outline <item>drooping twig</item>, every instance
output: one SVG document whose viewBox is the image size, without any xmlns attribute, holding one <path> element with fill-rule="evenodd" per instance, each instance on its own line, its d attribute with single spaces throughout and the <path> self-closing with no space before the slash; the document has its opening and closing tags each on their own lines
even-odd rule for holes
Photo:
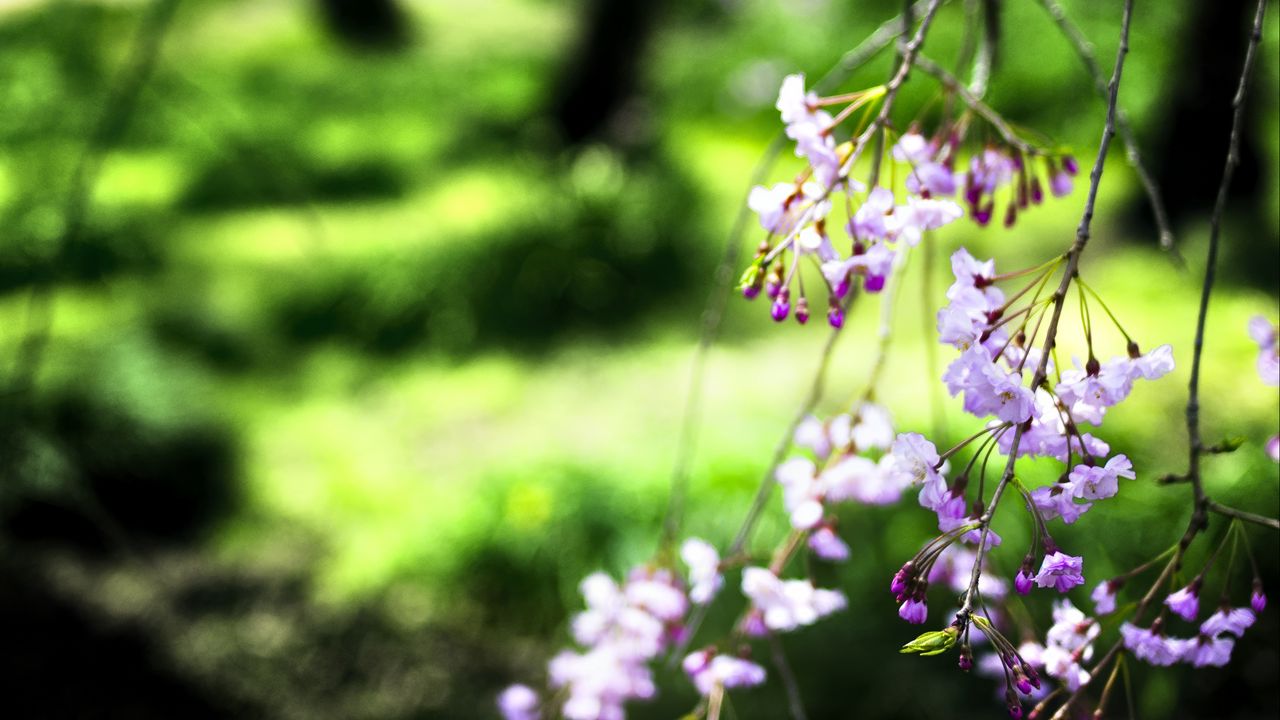
<svg viewBox="0 0 1280 720">
<path fill-rule="evenodd" d="M 1053 308 L 1037 367 L 1030 384 L 1030 389 L 1033 394 L 1046 379 L 1048 361 L 1055 346 L 1058 324 L 1068 289 L 1077 272 L 1081 255 L 1089 239 L 1097 194 L 1111 141 L 1115 134 L 1118 95 L 1125 58 L 1128 52 L 1128 41 L 1134 0 L 1126 0 L 1122 19 L 1120 40 L 1113 72 L 1108 88 L 1108 109 L 1097 156 L 1090 175 L 1090 185 L 1085 206 L 1076 234 L 1075 240 L 1068 253 L 1061 281 L 1052 297 Z M 970 581 L 959 616 L 967 619 L 972 612 L 981 574 L 982 561 L 987 550 L 991 523 L 1003 493 L 1012 480 L 1025 425 L 1020 424 L 1014 429 L 1005 469 L 980 519 L 981 533 Z"/>
<path fill-rule="evenodd" d="M 926 56 L 922 55 L 916 59 L 916 66 L 922 71 L 934 77 L 945 87 L 956 94 L 964 104 L 993 126 L 1005 142 L 1027 155 L 1039 155 L 1040 151 L 1020 138 L 1007 123 L 1002 116 L 989 106 L 947 70 Z"/>
<path fill-rule="evenodd" d="M 1201 440 L 1199 422 L 1199 376 L 1208 308 L 1213 286 L 1222 217 L 1235 168 L 1238 163 L 1238 148 L 1248 84 L 1256 58 L 1265 11 L 1266 0 L 1258 0 L 1253 26 L 1237 91 L 1233 99 L 1233 120 L 1227 155 L 1211 221 L 1206 267 L 1197 319 L 1197 327 L 1186 412 L 1189 447 L 1188 469 L 1184 476 L 1192 488 L 1192 515 L 1173 556 L 1138 605 L 1132 620 L 1135 624 L 1166 580 L 1180 565 L 1187 549 L 1198 534 L 1207 527 L 1207 512 L 1212 507 L 1216 512 L 1233 517 L 1251 514 L 1220 506 L 1205 495 L 1201 474 L 1201 460 L 1205 449 Z M 1053 720 L 1061 720 L 1100 669 L 1117 656 L 1123 650 L 1123 642 L 1118 640 L 1093 669 L 1089 679 L 1085 679 L 1053 716 Z M 1280 527 L 1280 521 L 1254 516 L 1270 527 Z"/>
<path fill-rule="evenodd" d="M 1183 261 L 1174 244 L 1175 239 L 1158 184 L 1143 162 L 1135 133 L 1123 109 L 1117 109 L 1117 126 L 1126 150 L 1127 160 L 1137 174 L 1147 196 L 1158 231 L 1160 246 L 1169 253 L 1181 265 Z M 1107 100 L 1107 89 L 1102 71 L 1098 64 L 1090 43 L 1080 30 L 1067 16 L 1061 5 L 1055 0 L 1040 0 L 1041 4 L 1053 19 L 1064 36 L 1070 43 L 1091 77 L 1096 92 L 1103 100 Z"/>
<path fill-rule="evenodd" d="M 808 720 L 797 680 L 788 660 L 781 642 L 777 635 L 772 633 L 768 636 L 773 661 L 786 693 L 789 711 L 793 720 Z"/>
<path fill-rule="evenodd" d="M 689 381 L 673 469 L 668 506 L 664 520 L 661 548 L 669 550 L 677 539 L 682 523 L 691 462 L 696 449 L 697 434 L 701 419 L 700 409 L 703 383 L 709 351 L 715 342 L 728 300 L 731 295 L 730 288 L 741 253 L 742 240 L 751 216 L 744 195 L 713 277 L 713 283 L 703 311 L 699 342 L 690 366 Z M 813 85 L 815 92 L 823 93 L 845 81 L 850 75 L 880 52 L 903 33 L 903 15 L 884 22 L 856 47 L 845 53 L 827 73 Z M 756 185 L 763 182 L 778 155 L 787 144 L 785 132 L 779 131 L 759 160 L 747 185 L 747 193 Z M 911 12 L 924 7 L 929 0 L 920 0 L 914 5 L 906 6 Z"/>
</svg>

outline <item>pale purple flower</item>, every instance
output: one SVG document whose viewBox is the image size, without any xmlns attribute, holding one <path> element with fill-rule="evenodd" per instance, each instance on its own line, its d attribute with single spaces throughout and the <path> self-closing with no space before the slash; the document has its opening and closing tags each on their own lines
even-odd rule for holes
<svg viewBox="0 0 1280 720">
<path fill-rule="evenodd" d="M 828 561 L 841 562 L 848 559 L 850 555 L 850 550 L 848 546 L 831 528 L 824 525 L 819 527 L 810 534 L 807 542 L 809 547 L 818 557 Z"/>
<path fill-rule="evenodd" d="M 705 604 L 711 600 L 723 584 L 723 578 L 719 569 L 719 553 L 712 545 L 698 538 L 688 538 L 681 547 L 681 558 L 689 569 L 689 579 L 690 585 L 689 600 L 697 604 Z"/>
<path fill-rule="evenodd" d="M 1274 325 L 1263 316 L 1255 316 L 1249 322 L 1248 328 L 1251 338 L 1257 343 L 1259 350 L 1256 365 L 1258 374 L 1265 384 L 1273 386 L 1280 385 L 1280 338 Z"/>
<path fill-rule="evenodd" d="M 781 580 L 769 570 L 757 567 L 749 567 L 744 570 L 742 578 L 742 591 L 762 614 L 764 625 L 771 630 L 787 631 L 815 622 L 819 618 L 842 609 L 848 604 L 844 595 L 838 591 L 816 588 L 807 580 Z"/>
<path fill-rule="evenodd" d="M 805 458 L 792 458 L 778 466 L 775 476 L 783 491 L 784 505 L 790 515 L 790 519 L 793 527 L 802 530 L 812 528 L 821 520 L 824 512 L 821 485 L 815 475 L 816 469 L 812 461 Z"/>
<path fill-rule="evenodd" d="M 940 478 L 936 467 L 941 459 L 934 444 L 918 433 L 900 433 L 892 445 L 891 453 L 895 459 L 894 470 L 903 475 L 904 485 L 919 485 L 933 478 Z"/>
<path fill-rule="evenodd" d="M 895 438 L 892 421 L 892 416 L 885 406 L 874 403 L 864 403 L 857 410 L 858 419 L 851 429 L 850 434 L 853 444 L 859 452 L 874 449 L 886 450 L 890 448 Z"/>
<path fill-rule="evenodd" d="M 1130 366 L 1132 375 L 1148 380 L 1156 380 L 1172 372 L 1175 366 L 1171 345 L 1164 344 L 1145 354 L 1131 360 Z"/>
<path fill-rule="evenodd" d="M 540 714 L 538 708 L 539 700 L 535 691 L 523 684 L 514 684 L 505 689 L 499 696 L 497 702 L 499 710 L 505 720 L 539 720 Z"/>
<path fill-rule="evenodd" d="M 1052 587 L 1061 592 L 1065 592 L 1071 588 L 1083 583 L 1082 568 L 1083 558 L 1067 555 L 1058 550 L 1045 557 L 1041 568 L 1035 579 L 1036 584 L 1043 588 Z"/>
<path fill-rule="evenodd" d="M 701 695 L 709 695 L 716 686 L 728 688 L 750 687 L 760 685 L 765 681 L 766 675 L 764 668 L 747 660 L 729 655 L 720 654 L 712 657 L 710 651 L 704 650 L 689 654 L 681 664 Z"/>
<path fill-rule="evenodd" d="M 906 206 L 899 207 L 893 216 L 891 224 L 897 231 L 897 236 L 909 246 L 915 246 L 920 242 L 923 232 L 939 229 L 963 216 L 963 210 L 953 201 L 946 199 L 925 199 L 910 195 Z"/>
<path fill-rule="evenodd" d="M 955 173 L 943 164 L 934 162 L 921 162 L 913 167 L 906 180 L 906 189 L 914 195 L 947 196 L 953 196 L 957 189 Z"/>
<path fill-rule="evenodd" d="M 1275 461 L 1280 462 L 1280 435 L 1275 435 L 1266 443 L 1266 453 Z"/>
<path fill-rule="evenodd" d="M 901 618 L 909 623 L 916 624 L 921 624 L 925 622 L 927 618 L 927 604 L 922 600 L 910 598 L 901 604 L 898 614 Z"/>
<path fill-rule="evenodd" d="M 917 132 L 911 131 L 903 134 L 892 150 L 893 158 L 899 162 L 917 165 L 930 161 L 934 156 L 937 150 L 936 145 Z"/>
<path fill-rule="evenodd" d="M 1095 613 L 1102 615 L 1108 614 L 1115 611 L 1116 604 L 1116 587 L 1113 581 L 1109 580 L 1100 583 L 1095 587 L 1091 595 L 1091 599 L 1095 604 Z"/>
<path fill-rule="evenodd" d="M 1072 497 L 1094 500 L 1110 498 L 1118 492 L 1118 478 L 1132 479 L 1136 477 L 1132 469 L 1132 465 L 1127 456 L 1121 454 L 1110 459 L 1104 467 L 1092 466 L 1081 464 L 1074 467 L 1069 475 Z"/>
<path fill-rule="evenodd" d="M 1194 621 L 1199 610 L 1198 583 L 1193 582 L 1192 584 L 1182 588 L 1167 596 L 1164 602 L 1173 612 L 1188 621 Z"/>
<path fill-rule="evenodd" d="M 1255 585 L 1251 594 L 1251 606 L 1254 612 L 1259 614 L 1263 612 L 1267 604 L 1267 599 L 1261 587 L 1260 583 L 1255 582 Z"/>
<path fill-rule="evenodd" d="M 889 237 L 892 225 L 889 219 L 895 208 L 895 199 L 891 190 L 878 186 L 870 191 L 866 200 L 857 210 L 849 222 L 848 229 L 853 238 L 866 241 L 885 239 Z"/>
<path fill-rule="evenodd" d="M 1203 635 L 1183 641 L 1181 659 L 1197 667 L 1204 667 L 1208 666 L 1221 667 L 1229 663 L 1234 645 L 1234 639 L 1227 637 L 1211 637 Z"/>
<path fill-rule="evenodd" d="M 1039 510 L 1046 521 L 1060 516 L 1065 524 L 1072 524 L 1083 514 L 1091 508 L 1092 502 L 1077 503 L 1073 498 L 1068 487 L 1060 484 L 1037 488 L 1031 493 L 1033 503 Z"/>
<path fill-rule="evenodd" d="M 993 415 L 1006 422 L 1021 423 L 1030 418 L 1035 405 L 1034 396 L 1029 389 L 1023 386 L 1020 374 L 1004 370 L 992 361 L 989 351 L 981 345 L 973 345 L 951 364 L 944 378 L 951 394 L 964 393 L 963 404 L 965 410 L 978 417 Z"/>
<path fill-rule="evenodd" d="M 1169 666 L 1180 660 L 1183 652 L 1182 641 L 1175 638 L 1171 640 L 1160 633 L 1156 632 L 1149 628 L 1139 628 L 1126 621 L 1120 629 L 1125 647 L 1134 653 L 1135 657 L 1157 666 Z"/>
<path fill-rule="evenodd" d="M 1214 637 L 1223 633 L 1229 633 L 1241 638 L 1246 629 L 1253 625 L 1256 619 L 1255 613 L 1250 608 L 1221 608 L 1200 625 L 1200 634 L 1209 637 Z"/>
</svg>

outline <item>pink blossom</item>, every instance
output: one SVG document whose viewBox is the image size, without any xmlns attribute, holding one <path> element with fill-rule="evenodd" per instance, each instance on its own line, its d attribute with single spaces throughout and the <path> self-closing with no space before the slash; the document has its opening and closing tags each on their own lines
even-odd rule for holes
<svg viewBox="0 0 1280 720">
<path fill-rule="evenodd" d="M 1045 557 L 1041 568 L 1035 579 L 1037 585 L 1043 588 L 1052 586 L 1060 592 L 1065 592 L 1071 588 L 1083 583 L 1082 568 L 1083 561 L 1081 557 L 1066 555 L 1058 550 Z"/>
<path fill-rule="evenodd" d="M 783 491 L 784 505 L 790 515 L 790 519 L 793 527 L 801 530 L 811 528 L 821 520 L 824 510 L 822 503 L 822 487 L 815 475 L 816 469 L 812 461 L 804 458 L 792 458 L 778 466 L 775 476 Z"/>
<path fill-rule="evenodd" d="M 1253 625 L 1256 619 L 1255 613 L 1248 608 L 1221 608 L 1200 625 L 1200 634 L 1209 637 L 1214 637 L 1223 633 L 1229 633 L 1241 638 L 1246 629 Z"/>
<path fill-rule="evenodd" d="M 703 650 L 691 654 L 685 658 L 682 665 L 701 695 L 709 695 L 717 685 L 726 688 L 749 687 L 760 685 L 765 681 L 766 673 L 762 667 L 747 660 L 729 655 L 712 655 L 711 651 Z"/>
<path fill-rule="evenodd" d="M 1113 581 L 1108 580 L 1100 583 L 1095 587 L 1091 595 L 1091 598 L 1095 604 L 1095 612 L 1100 615 L 1104 615 L 1115 611 L 1116 603 L 1116 587 Z"/>
<path fill-rule="evenodd" d="M 911 598 L 902 603 L 899 609 L 899 616 L 904 620 L 912 624 L 923 624 L 927 619 L 927 606 L 924 601 Z"/>
<path fill-rule="evenodd" d="M 1125 455 L 1121 454 L 1110 459 L 1104 467 L 1093 466 L 1081 464 L 1074 467 L 1069 475 L 1072 497 L 1094 500 L 1110 498 L 1118 492 L 1118 479 L 1122 477 L 1130 480 L 1135 478 L 1131 463 Z"/>
<path fill-rule="evenodd" d="M 1257 343 L 1259 350 L 1256 365 L 1258 374 L 1264 383 L 1271 386 L 1280 385 L 1280 337 L 1275 326 L 1263 316 L 1255 316 L 1249 322 L 1248 328 L 1251 338 Z"/>
<path fill-rule="evenodd" d="M 1170 608 L 1174 613 L 1189 621 L 1194 621 L 1198 613 L 1199 609 L 1198 584 L 1194 582 L 1190 585 L 1182 588 L 1166 597 L 1164 604 Z"/>
<path fill-rule="evenodd" d="M 1046 521 L 1060 516 L 1065 524 L 1073 524 L 1083 514 L 1091 508 L 1092 502 L 1076 503 L 1069 491 L 1069 487 L 1061 484 L 1056 484 L 1051 486 L 1037 488 L 1031 492 L 1033 504 L 1038 508 Z"/>
<path fill-rule="evenodd" d="M 830 527 L 820 526 L 810 534 L 807 543 L 809 547 L 818 557 L 828 561 L 841 562 L 847 560 L 851 554 L 848 546 Z"/>
<path fill-rule="evenodd" d="M 744 570 L 742 578 L 742 591 L 762 613 L 764 625 L 773 631 L 789 631 L 801 626 L 811 624 L 821 617 L 842 609 L 848 604 L 843 594 L 838 591 L 816 588 L 807 580 L 781 580 L 769 570 L 757 567 L 749 567 Z"/>
<path fill-rule="evenodd" d="M 690 585 L 689 600 L 697 604 L 705 604 L 711 600 L 723 584 L 723 578 L 719 569 L 720 555 L 713 546 L 699 538 L 688 538 L 681 547 L 681 558 L 689 569 L 689 579 Z"/>
<path fill-rule="evenodd" d="M 1234 639 L 1227 637 L 1212 637 L 1201 635 L 1195 638 L 1183 641 L 1181 659 L 1197 667 L 1204 667 L 1209 666 L 1220 667 L 1229 663 L 1234 644 Z"/>
<path fill-rule="evenodd" d="M 525 685 L 516 684 L 508 687 L 499 695 L 497 702 L 500 712 L 505 720 L 539 720 L 540 714 L 538 707 L 539 700 L 535 691 Z"/>
<path fill-rule="evenodd" d="M 1149 628 L 1143 629 L 1126 622 L 1120 628 L 1125 647 L 1134 653 L 1136 657 L 1156 666 L 1169 666 L 1180 660 L 1184 650 L 1181 640 L 1167 638 L 1162 634 Z"/>
</svg>

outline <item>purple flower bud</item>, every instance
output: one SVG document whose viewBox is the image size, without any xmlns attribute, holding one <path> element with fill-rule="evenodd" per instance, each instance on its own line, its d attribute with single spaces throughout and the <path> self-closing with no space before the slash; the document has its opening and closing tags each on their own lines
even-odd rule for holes
<svg viewBox="0 0 1280 720">
<path fill-rule="evenodd" d="M 978 225 L 984 227 L 989 224 L 993 214 L 994 206 L 994 202 L 989 202 L 988 204 L 978 209 L 972 213 L 973 218 Z"/>
<path fill-rule="evenodd" d="M 784 288 L 778 294 L 771 308 L 771 316 L 775 321 L 780 322 L 784 320 L 790 312 L 789 291 Z"/>
<path fill-rule="evenodd" d="M 914 599 L 908 599 L 899 607 L 899 616 L 904 620 L 913 624 L 923 624 L 927 619 L 927 606 L 925 602 Z"/>
<path fill-rule="evenodd" d="M 1033 688 L 1031 683 L 1027 677 L 1019 673 L 1016 675 L 1015 684 L 1020 693 L 1026 694 L 1030 694 Z"/>
<path fill-rule="evenodd" d="M 781 290 L 781 283 L 777 280 L 772 278 L 765 284 L 765 290 L 768 297 L 772 298 L 776 298 L 779 294 Z"/>
<path fill-rule="evenodd" d="M 833 291 L 835 298 L 841 299 L 846 296 L 850 288 L 850 281 L 849 276 L 847 273 L 835 287 Z"/>
<path fill-rule="evenodd" d="M 884 287 L 886 278 L 882 275 L 869 275 L 865 278 L 864 285 L 864 289 L 869 293 L 876 293 L 881 291 Z"/>
<path fill-rule="evenodd" d="M 1073 156 L 1068 154 L 1061 158 L 1061 162 L 1064 170 L 1072 176 L 1075 176 L 1079 170 L 1077 162 Z"/>
<path fill-rule="evenodd" d="M 905 592 L 909 580 L 914 574 L 914 562 L 908 562 L 894 575 L 891 584 L 891 593 L 896 596 L 901 595 Z"/>
<path fill-rule="evenodd" d="M 1044 197 L 1042 187 L 1038 176 L 1032 178 L 1031 185 L 1031 199 L 1032 203 L 1038 205 L 1042 203 Z"/>
<path fill-rule="evenodd" d="M 1016 576 L 1014 580 L 1014 585 L 1016 592 L 1020 595 L 1027 595 L 1032 588 L 1034 579 L 1027 570 L 1023 569 Z"/>
<path fill-rule="evenodd" d="M 1017 205 L 1014 203 L 1010 203 L 1007 209 L 1004 220 L 1004 227 L 1011 228 L 1016 223 L 1017 215 Z"/>
<path fill-rule="evenodd" d="M 760 294 L 761 288 L 756 285 L 748 285 L 742 289 L 744 298 L 748 300 L 753 300 Z"/>
<path fill-rule="evenodd" d="M 1073 183 L 1070 175 L 1065 172 L 1057 172 L 1050 177 L 1050 190 L 1055 197 L 1063 197 L 1070 194 L 1073 187 Z"/>
<path fill-rule="evenodd" d="M 1267 603 L 1267 599 L 1260 586 L 1254 589 L 1251 595 L 1251 606 L 1255 613 L 1262 613 L 1265 608 Z"/>
<path fill-rule="evenodd" d="M 806 299 L 802 297 L 798 300 L 794 316 L 797 322 L 802 325 L 807 323 L 809 316 L 808 304 Z"/>
<path fill-rule="evenodd" d="M 1020 703 L 1015 702 L 1011 702 L 1008 706 L 1010 717 L 1016 720 L 1020 720 L 1023 716 L 1023 709 Z"/>
<path fill-rule="evenodd" d="M 836 328 L 842 328 L 844 321 L 844 312 L 839 306 L 832 306 L 828 312 L 828 321 L 831 327 Z"/>
<path fill-rule="evenodd" d="M 959 656 L 958 666 L 962 671 L 967 672 L 971 670 L 973 665 L 973 659 L 972 652 L 967 645 L 961 649 Z"/>
</svg>

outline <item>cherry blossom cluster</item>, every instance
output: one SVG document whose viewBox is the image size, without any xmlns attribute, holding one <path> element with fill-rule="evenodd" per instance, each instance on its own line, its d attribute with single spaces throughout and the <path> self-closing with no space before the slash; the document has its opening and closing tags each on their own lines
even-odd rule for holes
<svg viewBox="0 0 1280 720">
<path fill-rule="evenodd" d="M 625 717 L 623 705 L 630 700 L 652 698 L 656 692 L 649 663 L 679 639 L 689 602 L 680 579 L 669 569 L 640 566 L 632 570 L 622 585 L 604 573 L 594 573 L 583 580 L 580 587 L 587 608 L 572 619 L 572 634 L 582 650 L 566 649 L 552 658 L 548 666 L 549 686 L 561 690 L 565 698 L 559 713 L 569 720 L 620 720 Z M 525 685 L 509 687 L 499 698 L 499 708 L 506 720 L 534 720 L 540 717 L 539 701 L 536 693 Z"/>
<path fill-rule="evenodd" d="M 827 319 L 832 326 L 841 327 L 844 321 L 843 300 L 857 281 L 869 293 L 882 290 L 899 254 L 919 243 L 923 233 L 943 227 L 965 215 L 957 196 L 967 204 L 972 218 L 982 226 L 990 221 L 998 197 L 1006 197 L 1005 226 L 1012 226 L 1019 211 L 1041 202 L 1044 196 L 1037 167 L 1042 164 L 1054 195 L 1069 194 L 1077 165 L 1071 155 L 1025 157 L 1023 150 L 988 144 L 970 158 L 967 169 L 956 170 L 968 122 L 948 122 L 930 138 L 913 128 L 899 137 L 885 157 L 872 159 L 877 171 L 881 162 L 890 164 L 890 176 L 904 178 L 901 189 L 879 183 L 879 172 L 873 173 L 871 189 L 849 176 L 854 164 L 865 149 L 870 133 L 864 132 L 847 141 L 838 143 L 834 133 L 861 107 L 871 108 L 885 95 L 885 86 L 826 98 L 806 89 L 803 74 L 786 76 L 775 103 L 797 156 L 808 163 L 794 181 L 754 187 L 747 202 L 767 234 L 739 285 L 745 297 L 752 300 L 763 291 L 772 301 L 769 314 L 779 322 L 792 315 L 801 324 L 808 322 L 811 310 L 800 265 L 811 262 L 827 294 Z M 828 229 L 841 196 L 848 253 L 840 252 Z M 834 117 L 822 108 L 845 105 Z"/>
<path fill-rule="evenodd" d="M 1188 663 L 1196 667 L 1223 666 L 1229 662 L 1236 638 L 1243 637 L 1244 631 L 1255 622 L 1256 617 L 1253 609 L 1224 606 L 1200 624 L 1198 634 L 1187 639 L 1165 635 L 1163 618 L 1157 618 L 1148 628 L 1140 628 L 1126 621 L 1120 628 L 1124 646 L 1138 658 L 1152 665 L 1166 666 L 1181 662 Z M 1189 621 L 1194 621 L 1197 611 L 1184 606 L 1173 611 Z"/>
<path fill-rule="evenodd" d="M 1002 679 L 1004 699 L 1013 717 L 1022 717 L 1022 697 L 1032 702 L 1040 701 L 1051 693 L 1051 687 L 1038 681 L 1041 675 L 1052 678 L 1068 691 L 1074 691 L 1090 680 L 1090 674 L 1083 666 L 1092 659 L 1094 652 L 1093 644 L 1101 631 L 1099 624 L 1095 619 L 1086 616 L 1067 599 L 1063 598 L 1055 602 L 1052 615 L 1053 624 L 1046 633 L 1044 644 L 1029 640 L 1012 650 L 1009 642 L 1001 638 L 992 644 L 996 652 L 983 657 L 978 665 L 981 674 Z"/>
<path fill-rule="evenodd" d="M 1264 384 L 1274 387 L 1280 385 L 1280 330 L 1263 316 L 1256 316 L 1250 320 L 1248 327 L 1250 336 L 1258 344 L 1258 354 L 1256 364 L 1258 374 Z M 1269 439 L 1266 445 L 1266 450 L 1273 460 L 1280 462 L 1280 433 Z"/>
</svg>

